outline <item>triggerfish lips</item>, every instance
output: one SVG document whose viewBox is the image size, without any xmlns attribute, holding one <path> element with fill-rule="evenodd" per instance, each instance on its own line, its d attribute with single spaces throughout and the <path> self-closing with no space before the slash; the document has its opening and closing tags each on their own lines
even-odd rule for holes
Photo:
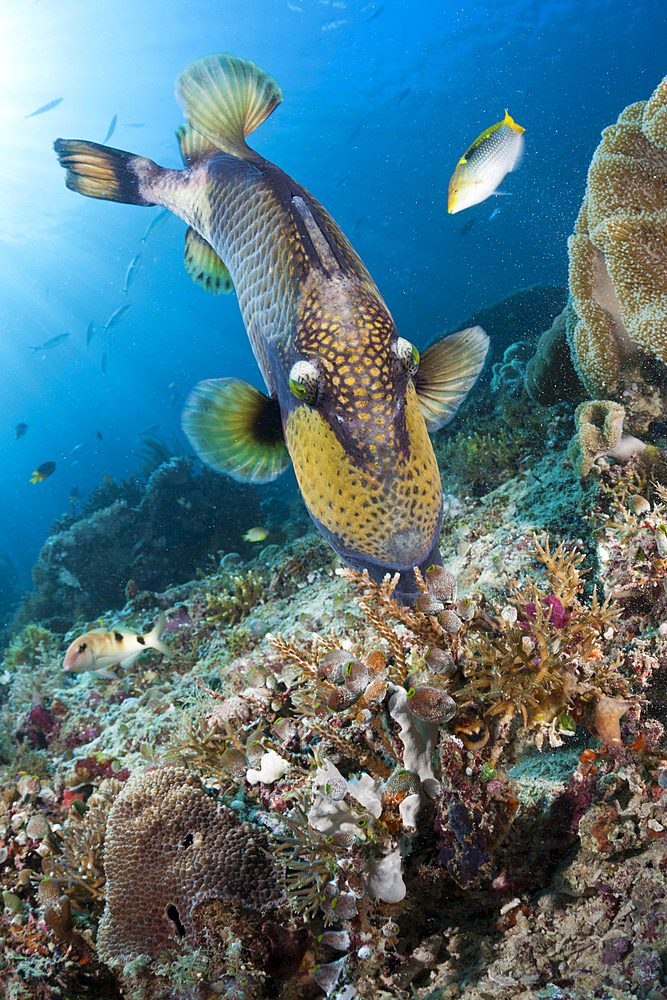
<svg viewBox="0 0 667 1000">
<path fill-rule="evenodd" d="M 373 440 L 369 446 L 375 460 L 369 461 L 347 451 L 340 438 L 319 411 L 307 406 L 298 406 L 291 411 L 285 422 L 285 437 L 305 504 L 320 531 L 345 562 L 357 569 L 367 568 L 372 579 L 379 581 L 387 574 L 401 573 L 396 596 L 405 601 L 417 592 L 413 570 L 416 565 L 423 570 L 433 563 L 440 564 L 437 544 L 442 514 L 442 494 L 439 470 L 413 384 L 409 383 L 406 391 L 401 445 L 392 425 L 386 428 L 385 440 Z"/>
</svg>

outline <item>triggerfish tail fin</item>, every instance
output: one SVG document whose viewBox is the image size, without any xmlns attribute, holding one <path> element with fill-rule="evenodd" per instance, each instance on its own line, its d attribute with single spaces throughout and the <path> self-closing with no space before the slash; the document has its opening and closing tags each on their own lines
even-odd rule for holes
<svg viewBox="0 0 667 1000">
<path fill-rule="evenodd" d="M 257 128 L 282 100 L 282 92 L 274 80 L 254 63 L 231 55 L 224 54 L 206 56 L 190 64 L 177 79 L 176 97 L 188 123 L 218 149 L 246 160 L 257 159 L 257 154 L 245 143 L 245 137 Z"/>
<path fill-rule="evenodd" d="M 162 611 L 152 631 L 145 636 L 146 646 L 154 649 L 160 652 L 166 657 L 170 659 L 175 655 L 172 649 L 161 639 L 166 625 L 166 614 Z"/>
<path fill-rule="evenodd" d="M 268 482 L 278 477 L 290 463 L 283 436 L 279 403 L 237 377 L 200 382 L 188 397 L 182 415 L 182 426 L 201 462 L 242 482 Z"/>
<path fill-rule="evenodd" d="M 475 326 L 452 334 L 430 346 L 421 354 L 419 368 L 414 378 L 416 392 L 428 431 L 433 432 L 450 421 L 474 384 L 484 365 L 490 342 L 488 336 L 481 327 Z"/>
<path fill-rule="evenodd" d="M 235 290 L 229 271 L 219 256 L 209 243 L 190 226 L 186 233 L 184 264 L 187 272 L 195 283 L 208 292 L 218 295 L 229 294 Z"/>
<path fill-rule="evenodd" d="M 85 196 L 124 203 L 146 206 L 156 203 L 145 199 L 139 191 L 139 176 L 160 169 L 152 161 L 134 154 L 84 140 L 73 140 L 57 139 L 53 144 L 60 163 L 66 170 L 66 187 Z"/>
</svg>

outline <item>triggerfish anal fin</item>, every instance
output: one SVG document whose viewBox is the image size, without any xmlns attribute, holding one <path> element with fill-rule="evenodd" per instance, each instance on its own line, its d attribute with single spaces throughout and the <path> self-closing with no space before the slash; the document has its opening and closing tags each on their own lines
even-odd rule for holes
<svg viewBox="0 0 667 1000">
<path fill-rule="evenodd" d="M 451 420 L 483 368 L 490 342 L 488 336 L 480 326 L 474 326 L 450 335 L 432 345 L 421 354 L 419 368 L 414 379 L 419 404 L 429 432 L 434 432 Z"/>
<path fill-rule="evenodd" d="M 287 468 L 290 460 L 283 436 L 279 403 L 241 379 L 235 377 L 200 382 L 189 395 L 182 414 L 182 426 L 198 456 L 206 464 L 242 482 L 267 482 L 276 478 Z"/>
<path fill-rule="evenodd" d="M 267 73 L 251 62 L 228 55 L 214 55 L 199 59 L 193 63 L 179 76 L 176 86 L 176 98 L 189 124 L 219 149 L 242 159 L 257 159 L 257 154 L 245 143 L 245 138 L 265 120 L 283 99 L 282 92 L 276 83 Z"/>
<path fill-rule="evenodd" d="M 226 266 L 210 244 L 190 226 L 186 233 L 184 261 L 185 269 L 195 284 L 212 294 L 219 295 L 230 294 L 234 289 L 232 279 Z"/>
</svg>

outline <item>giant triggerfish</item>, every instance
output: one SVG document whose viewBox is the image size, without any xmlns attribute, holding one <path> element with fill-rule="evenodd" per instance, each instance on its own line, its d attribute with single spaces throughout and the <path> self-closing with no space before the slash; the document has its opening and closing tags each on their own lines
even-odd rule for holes
<svg viewBox="0 0 667 1000">
<path fill-rule="evenodd" d="M 187 222 L 185 265 L 193 280 L 212 292 L 236 291 L 245 325 L 269 395 L 237 378 L 203 381 L 191 394 L 183 412 L 183 426 L 202 462 L 241 481 L 266 482 L 280 475 L 291 459 L 305 504 L 318 529 L 345 562 L 379 580 L 387 573 L 402 573 L 395 596 L 407 602 L 417 593 L 413 569 L 441 563 L 437 545 L 442 513 L 442 492 L 438 467 L 428 434 L 450 419 L 481 372 L 489 341 L 479 326 L 456 333 L 427 348 L 420 360 L 416 347 L 398 335 L 390 313 L 362 261 L 326 210 L 300 184 L 248 146 L 245 139 L 283 99 L 276 82 L 253 63 L 228 55 L 213 55 L 196 60 L 178 77 L 176 95 L 189 124 L 177 130 L 185 170 L 165 169 L 145 158 L 87 141 L 57 139 L 54 147 L 67 173 L 67 187 L 87 196 L 133 204 L 165 206 Z"/>
</svg>

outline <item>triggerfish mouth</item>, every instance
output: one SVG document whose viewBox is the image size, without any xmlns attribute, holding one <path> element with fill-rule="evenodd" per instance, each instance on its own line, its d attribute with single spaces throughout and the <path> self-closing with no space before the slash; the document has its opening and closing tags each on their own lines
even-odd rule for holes
<svg viewBox="0 0 667 1000">
<path fill-rule="evenodd" d="M 245 140 L 283 100 L 274 80 L 253 63 L 230 55 L 211 55 L 193 62 L 177 79 L 176 96 L 188 123 L 177 130 L 185 170 L 162 168 L 146 158 L 87 141 L 58 139 L 54 147 L 67 173 L 66 186 L 86 196 L 145 206 L 162 205 L 187 222 L 185 266 L 195 282 L 217 294 L 235 289 L 246 329 L 268 391 L 266 395 L 239 378 L 203 381 L 190 393 L 183 414 L 183 427 L 202 462 L 241 481 L 266 482 L 278 476 L 291 460 L 306 507 L 322 535 L 350 567 L 367 570 L 376 582 L 389 573 L 401 573 L 395 596 L 407 603 L 418 593 L 413 569 L 441 563 L 437 542 L 442 518 L 442 491 L 439 472 L 429 434 L 452 418 L 483 367 L 489 341 L 479 326 L 447 336 L 422 353 L 399 334 L 381 295 L 357 253 L 323 206 L 295 180 L 249 147 Z"/>
</svg>

